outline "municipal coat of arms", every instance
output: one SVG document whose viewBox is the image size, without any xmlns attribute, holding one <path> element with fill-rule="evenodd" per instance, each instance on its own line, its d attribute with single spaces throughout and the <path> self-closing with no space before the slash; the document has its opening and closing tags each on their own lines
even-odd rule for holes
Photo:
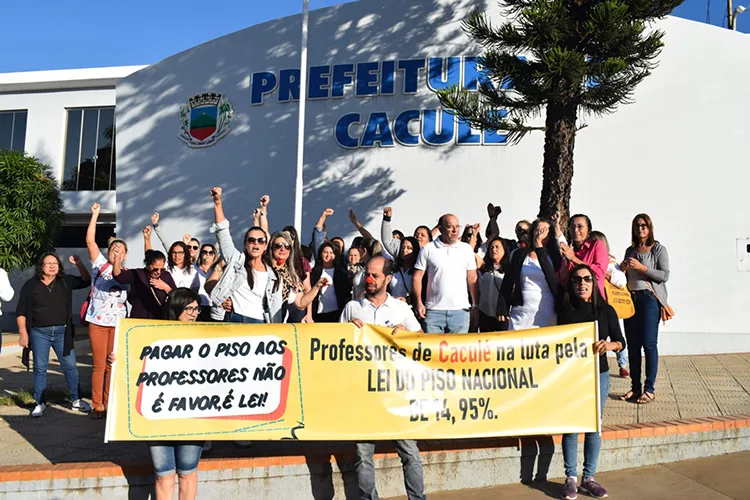
<svg viewBox="0 0 750 500">
<path fill-rule="evenodd" d="M 199 148 L 212 146 L 220 139 L 230 132 L 229 122 L 234 115 L 233 107 L 226 97 L 222 93 L 205 92 L 190 97 L 187 102 L 180 107 L 180 117 L 181 127 L 179 138 L 185 142 L 189 147 Z"/>
</svg>

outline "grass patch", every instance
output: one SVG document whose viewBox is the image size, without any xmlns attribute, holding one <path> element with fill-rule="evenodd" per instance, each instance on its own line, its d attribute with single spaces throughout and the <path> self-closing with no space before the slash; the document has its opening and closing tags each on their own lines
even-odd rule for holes
<svg viewBox="0 0 750 500">
<path fill-rule="evenodd" d="M 0 394 L 0 407 L 17 406 L 23 408 L 32 407 L 35 403 L 33 396 L 33 390 L 19 388 L 15 391 L 4 389 Z M 45 389 L 45 397 L 47 404 L 69 405 L 70 401 L 70 395 L 68 389 L 54 388 Z M 80 391 L 80 397 L 90 398 L 90 391 Z"/>
<path fill-rule="evenodd" d="M 0 406 L 4 407 L 11 406 L 27 407 L 34 403 L 32 393 L 26 390 L 20 389 L 17 391 L 12 391 L 5 389 L 0 395 Z"/>
</svg>

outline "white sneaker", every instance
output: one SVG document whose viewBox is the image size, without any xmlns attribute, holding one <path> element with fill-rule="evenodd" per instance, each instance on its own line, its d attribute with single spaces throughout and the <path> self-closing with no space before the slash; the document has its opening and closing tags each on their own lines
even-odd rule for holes
<svg viewBox="0 0 750 500">
<path fill-rule="evenodd" d="M 45 403 L 39 403 L 41 404 L 37 404 L 31 413 L 31 417 L 34 418 L 42 417 L 47 407 Z"/>
<path fill-rule="evenodd" d="M 203 451 L 206 452 L 210 451 L 212 447 L 212 442 L 210 441 L 205 441 L 203 447 Z"/>
<path fill-rule="evenodd" d="M 92 406 L 88 403 L 82 399 L 78 399 L 78 400 L 73 401 L 72 406 L 71 404 L 72 409 L 80 411 L 86 413 L 88 413 L 92 411 Z"/>
</svg>

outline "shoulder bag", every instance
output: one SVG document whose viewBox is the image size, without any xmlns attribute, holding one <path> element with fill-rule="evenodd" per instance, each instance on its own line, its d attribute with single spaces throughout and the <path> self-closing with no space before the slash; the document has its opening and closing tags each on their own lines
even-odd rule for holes
<svg viewBox="0 0 750 500">
<path fill-rule="evenodd" d="M 87 298 L 82 305 L 79 312 L 80 322 L 81 326 L 86 326 L 89 324 L 86 320 L 87 312 L 89 308 L 93 295 L 95 287 L 97 281 L 102 275 L 110 266 L 110 263 L 107 261 L 96 273 L 91 286 L 90 292 Z"/>
</svg>

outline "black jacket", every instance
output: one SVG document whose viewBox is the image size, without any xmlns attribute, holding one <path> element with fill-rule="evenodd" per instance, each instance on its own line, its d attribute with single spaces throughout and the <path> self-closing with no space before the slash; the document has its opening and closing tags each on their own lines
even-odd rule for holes
<svg viewBox="0 0 750 500">
<path fill-rule="evenodd" d="M 558 307 L 558 324 L 561 325 L 592 322 L 596 321 L 598 325 L 599 340 L 605 340 L 609 339 L 614 342 L 620 342 L 625 350 L 626 342 L 621 332 L 616 310 L 610 305 L 605 303 L 596 312 L 590 303 L 578 301 L 570 306 L 566 307 L 562 305 Z M 606 354 L 600 355 L 600 373 L 608 372 L 608 366 Z"/>
<path fill-rule="evenodd" d="M 352 299 L 352 286 L 345 268 L 339 265 L 334 266 L 333 283 L 335 293 L 338 305 L 338 310 L 343 310 L 344 306 Z M 320 279 L 323 273 L 323 266 L 319 262 L 312 270 L 310 280 L 311 286 L 314 286 Z M 320 299 L 320 292 L 315 298 L 312 305 L 312 310 L 313 314 L 317 314 L 318 306 Z"/>
<path fill-rule="evenodd" d="M 64 343 L 64 348 L 63 355 L 67 356 L 73 348 L 73 340 L 75 333 L 72 321 L 72 308 L 73 304 L 72 291 L 76 289 L 83 289 L 90 286 L 90 281 L 83 280 L 82 277 L 65 274 L 56 278 L 58 285 L 62 285 L 66 291 L 67 311 L 67 322 L 65 326 Z M 32 278 L 27 280 L 21 289 L 18 302 L 16 309 L 16 316 L 24 316 L 26 319 L 26 327 L 29 334 L 34 326 L 33 309 L 34 289 L 41 284 L 39 278 Z"/>
<path fill-rule="evenodd" d="M 562 259 L 554 232 L 553 230 L 550 235 L 548 244 L 544 247 L 535 249 L 527 248 L 519 248 L 513 254 L 509 271 L 505 276 L 502 283 L 500 292 L 508 309 L 513 306 L 519 306 L 523 305 L 521 281 L 521 272 L 524 260 L 533 251 L 535 251 L 549 288 L 555 298 L 559 296 L 559 284 L 557 271 L 559 270 L 562 264 Z M 549 255 L 550 259 L 546 259 Z"/>
</svg>

